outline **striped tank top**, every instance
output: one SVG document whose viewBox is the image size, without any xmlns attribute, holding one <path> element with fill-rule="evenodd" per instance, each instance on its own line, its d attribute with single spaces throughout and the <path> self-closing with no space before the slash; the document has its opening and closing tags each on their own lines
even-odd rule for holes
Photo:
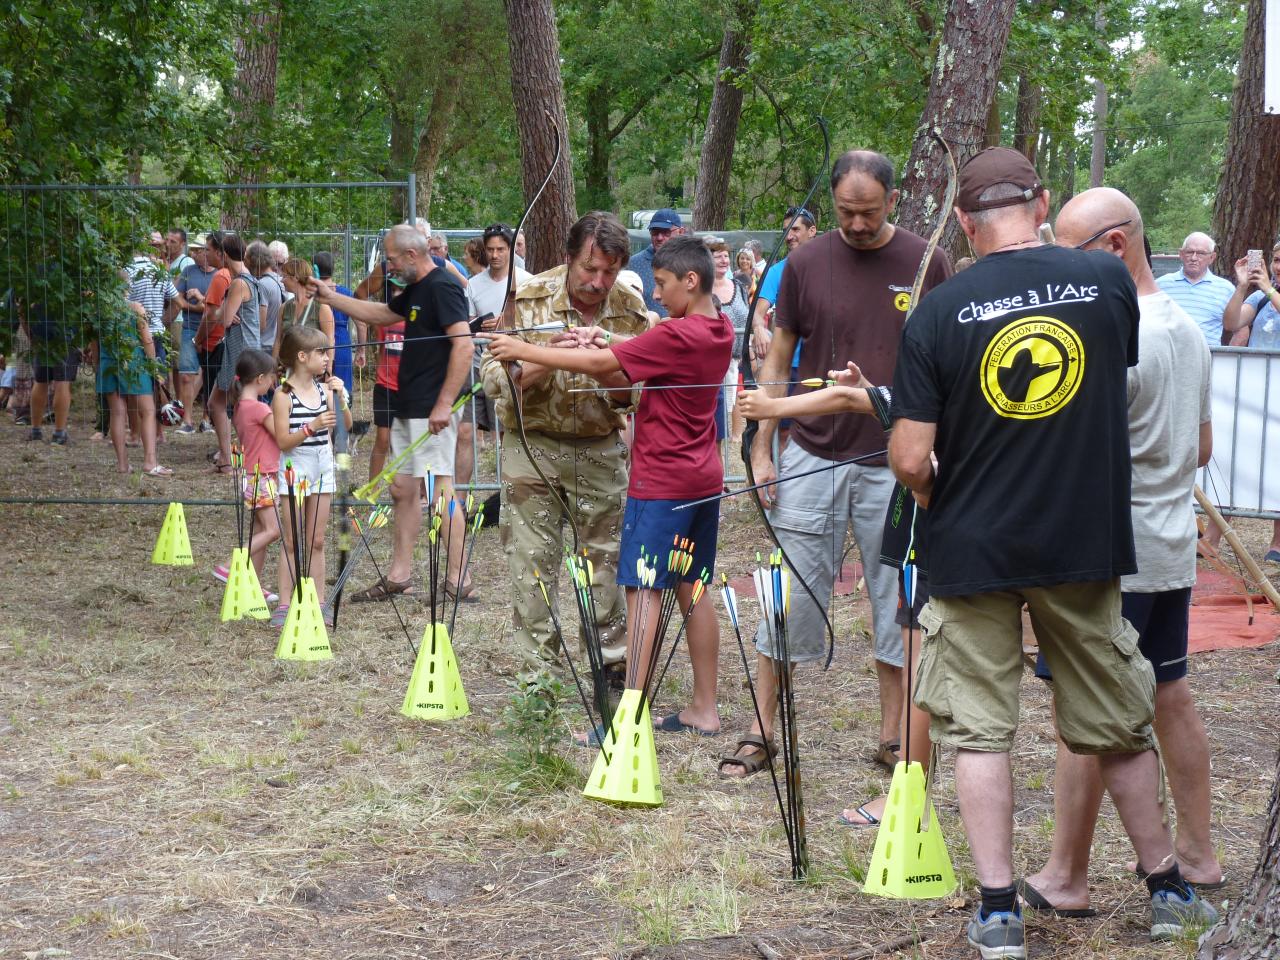
<svg viewBox="0 0 1280 960">
<path fill-rule="evenodd" d="M 304 425 L 311 423 L 315 418 L 328 410 L 328 397 L 325 389 L 318 389 L 319 403 L 317 407 L 310 407 L 302 401 L 296 390 L 288 393 L 290 401 L 289 424 L 290 433 L 300 432 Z M 304 448 L 325 447 L 329 444 L 328 428 L 320 429 L 314 436 L 303 440 L 299 446 Z"/>
</svg>

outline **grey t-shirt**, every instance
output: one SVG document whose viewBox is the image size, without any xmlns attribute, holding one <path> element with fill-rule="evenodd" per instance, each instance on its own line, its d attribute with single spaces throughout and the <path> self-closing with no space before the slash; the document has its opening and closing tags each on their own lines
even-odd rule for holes
<svg viewBox="0 0 1280 960">
<path fill-rule="evenodd" d="M 1195 584 L 1197 531 L 1191 502 L 1197 467 L 1200 425 L 1211 419 L 1211 355 L 1198 326 L 1165 292 L 1140 297 L 1139 364 L 1128 371 L 1128 411 L 1132 472 L 1131 511 L 1138 572 L 1121 579 L 1124 592 L 1151 593 L 1185 588 Z"/>
<path fill-rule="evenodd" d="M 270 270 L 258 279 L 259 292 L 262 302 L 266 307 L 266 326 L 262 328 L 260 341 L 262 349 L 269 353 L 272 352 L 277 336 L 284 293 L 283 285 L 277 273 Z"/>
</svg>

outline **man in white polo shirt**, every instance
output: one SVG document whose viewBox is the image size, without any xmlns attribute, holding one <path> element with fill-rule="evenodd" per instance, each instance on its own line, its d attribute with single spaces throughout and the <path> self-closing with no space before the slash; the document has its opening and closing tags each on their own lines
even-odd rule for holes
<svg viewBox="0 0 1280 960">
<path fill-rule="evenodd" d="M 1157 283 L 1199 326 L 1209 346 L 1221 346 L 1223 335 L 1223 313 L 1236 289 L 1231 282 L 1210 272 L 1216 257 L 1216 247 L 1212 238 L 1201 232 L 1193 232 L 1187 236 L 1179 251 L 1182 268 L 1176 272 L 1159 277 Z"/>
</svg>

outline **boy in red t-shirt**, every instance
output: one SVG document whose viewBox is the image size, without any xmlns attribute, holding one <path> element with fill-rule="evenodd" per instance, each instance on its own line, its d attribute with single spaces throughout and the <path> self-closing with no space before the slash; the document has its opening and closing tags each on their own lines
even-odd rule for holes
<svg viewBox="0 0 1280 960">
<path fill-rule="evenodd" d="M 672 388 L 644 391 L 637 413 L 631 470 L 618 563 L 618 583 L 626 588 L 628 623 L 649 625 L 644 638 L 629 635 L 627 687 L 643 690 L 657 619 L 658 590 L 642 590 L 636 571 L 642 548 L 650 557 L 665 557 L 675 537 L 689 539 L 694 560 L 677 591 L 682 610 L 689 610 L 694 582 L 704 573 L 713 573 L 718 531 L 718 501 L 676 511 L 681 504 L 720 493 L 724 473 L 716 445 L 715 412 L 718 390 L 730 361 L 734 332 L 730 321 L 718 310 L 711 296 L 715 266 L 701 239 L 678 236 L 667 241 L 654 257 L 655 296 L 669 313 L 651 329 L 630 339 L 594 327 L 570 329 L 565 346 L 537 346 L 508 335 L 492 337 L 488 350 L 499 361 L 524 361 L 555 369 L 588 374 L 614 388 L 619 382 Z M 689 730 L 708 736 L 720 732 L 716 687 L 719 627 L 712 605 L 701 602 L 688 616 L 687 635 L 695 682 L 690 706 L 655 723 L 656 728 L 670 732 Z M 660 568 L 658 588 L 670 573 Z"/>
</svg>

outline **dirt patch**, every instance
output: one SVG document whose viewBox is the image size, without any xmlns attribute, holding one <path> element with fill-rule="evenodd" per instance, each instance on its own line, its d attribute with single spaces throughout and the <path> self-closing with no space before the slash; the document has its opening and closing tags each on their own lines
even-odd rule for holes
<svg viewBox="0 0 1280 960">
<path fill-rule="evenodd" d="M 787 880 L 786 847 L 766 777 L 736 786 L 715 779 L 715 759 L 751 716 L 732 630 L 722 618 L 721 738 L 661 737 L 657 748 L 667 805 L 653 811 L 622 811 L 585 800 L 578 794 L 594 756 L 565 744 L 562 753 L 578 770 L 578 784 L 531 791 L 504 763 L 503 713 L 518 664 L 511 648 L 506 565 L 495 530 L 484 530 L 475 548 L 475 579 L 484 601 L 462 610 L 454 640 L 473 715 L 443 726 L 408 720 L 397 713 L 411 667 L 406 641 L 389 604 L 346 606 L 330 664 L 295 666 L 273 660 L 274 635 L 265 625 L 218 623 L 221 589 L 209 572 L 233 546 L 231 510 L 194 506 L 187 511 L 196 567 L 155 568 L 147 561 L 164 512 L 153 507 L 3 506 L 8 556 L 0 579 L 0 957 L 63 949 L 77 957 L 286 958 L 483 957 L 769 957 L 871 956 L 874 948 L 927 958 L 970 957 L 961 927 L 973 889 L 972 869 L 956 811 L 949 756 L 941 764 L 934 800 L 963 889 L 949 901 L 903 902 L 866 897 L 859 892 L 875 836 L 837 825 L 839 810 L 881 793 L 888 781 L 869 761 L 879 720 L 865 601 L 857 593 L 836 600 L 837 655 L 831 671 L 801 670 L 796 687 L 813 875 L 802 884 Z M 1280 656 L 1275 643 L 1259 649 L 1213 652 L 1193 659 L 1193 684 L 1213 741 L 1214 832 L 1235 893 L 1254 866 L 1278 737 L 1274 679 Z M 160 459 L 178 472 L 171 482 L 115 475 L 109 447 L 87 441 L 87 423 L 76 421 L 70 448 L 24 444 L 12 426 L 0 430 L 0 487 L 7 493 L 108 497 L 225 497 L 230 483 L 203 473 L 209 437 L 166 443 Z M 1184 957 L 1185 944 L 1149 945 L 1143 891 L 1122 873 L 1129 847 L 1109 804 L 1100 823 L 1091 872 L 1098 920 L 1031 922 L 1033 957 Z M 1015 758 L 1016 864 L 1021 872 L 1038 868 L 1052 835 L 1053 733 L 1044 690 L 1028 676 Z M 740 576 L 767 542 L 751 507 L 739 501 L 724 509 L 720 568 Z M 688 660 L 678 653 L 658 708 L 676 706 L 688 692 Z M 1270 525 L 1244 521 L 1241 531 L 1260 557 Z M 401 604 L 416 640 L 427 624 L 421 604 Z M 754 625 L 757 607 L 743 598 L 744 619 Z M 374 546 L 385 557 L 390 538 L 380 530 Z"/>
</svg>

